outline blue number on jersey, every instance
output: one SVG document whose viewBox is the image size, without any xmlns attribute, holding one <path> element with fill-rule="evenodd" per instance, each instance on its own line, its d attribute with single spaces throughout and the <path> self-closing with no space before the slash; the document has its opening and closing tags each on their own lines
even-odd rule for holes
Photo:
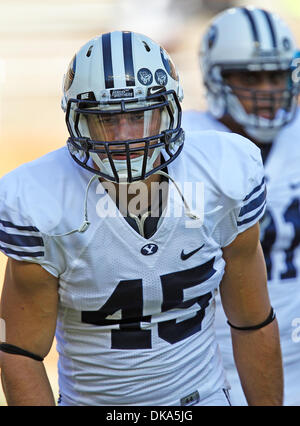
<svg viewBox="0 0 300 426">
<path fill-rule="evenodd" d="M 297 272 L 294 261 L 295 250 L 300 244 L 300 202 L 297 198 L 292 200 L 292 201 L 284 213 L 283 216 L 285 223 L 290 223 L 293 227 L 294 235 L 290 242 L 289 247 L 284 250 L 285 254 L 285 263 L 286 267 L 284 271 L 281 272 L 280 277 L 282 279 L 297 278 Z M 277 237 L 277 232 L 274 220 L 270 211 L 267 211 L 262 221 L 263 236 L 261 241 L 266 263 L 268 276 L 268 280 L 272 280 L 272 264 L 271 255 L 272 249 Z"/>
<path fill-rule="evenodd" d="M 267 209 L 261 221 L 261 231 L 263 235 L 261 242 L 264 254 L 267 272 L 268 279 L 271 280 L 272 278 L 272 264 L 271 253 L 273 245 L 276 239 L 276 229 L 274 220 L 270 212 Z"/>
<path fill-rule="evenodd" d="M 286 222 L 292 223 L 294 230 L 294 237 L 291 242 L 289 247 L 285 251 L 286 271 L 281 274 L 281 279 L 296 278 L 297 272 L 294 263 L 294 253 L 296 249 L 300 243 L 300 220 L 299 199 L 294 199 L 284 214 L 284 218 Z"/>
<path fill-rule="evenodd" d="M 151 316 L 143 316 L 143 292 L 141 279 L 121 281 L 105 304 L 98 311 L 83 311 L 81 319 L 85 323 L 102 326 L 115 325 L 119 325 L 119 329 L 113 329 L 111 332 L 111 349 L 148 349 L 152 347 L 150 330 L 142 330 L 140 326 L 141 322 L 151 322 Z M 171 344 L 178 342 L 188 337 L 201 330 L 201 326 L 205 313 L 205 309 L 209 304 L 209 302 L 212 297 L 212 292 L 184 301 L 184 290 L 196 286 L 209 279 L 217 271 L 213 268 L 215 257 L 204 264 L 193 268 L 160 276 L 163 298 L 161 308 L 161 312 L 168 311 L 174 309 L 186 309 L 197 303 L 200 308 L 195 316 L 177 323 L 176 319 L 164 321 L 158 323 L 158 335 L 164 340 Z M 112 315 L 121 309 L 122 314 L 122 319 L 107 319 L 107 317 Z"/>
</svg>

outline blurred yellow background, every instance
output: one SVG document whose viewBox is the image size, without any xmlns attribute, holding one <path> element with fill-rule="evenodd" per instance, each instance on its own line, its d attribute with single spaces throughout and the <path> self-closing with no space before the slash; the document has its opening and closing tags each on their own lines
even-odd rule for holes
<svg viewBox="0 0 300 426">
<path fill-rule="evenodd" d="M 209 21 L 217 11 L 230 5 L 248 5 L 246 1 L 208 0 L 52 0 L 0 0 L 0 177 L 23 163 L 34 159 L 63 145 L 67 137 L 63 113 L 60 108 L 61 86 L 62 77 L 74 53 L 89 39 L 100 33 L 117 29 L 122 30 L 131 30 L 144 33 L 165 47 L 171 55 L 178 68 L 185 94 L 183 109 L 197 108 L 201 109 L 205 108 L 197 57 L 199 41 Z M 255 0 L 250 3 L 279 13 L 288 23 L 294 32 L 299 45 L 300 43 L 299 21 L 300 17 L 300 0 L 276 0 L 260 2 Z M 54 345 L 45 362 L 55 396 L 58 392 L 56 363 L 57 357 Z M 2 285 L 6 259 L 0 252 L 0 291 Z M 0 386 L 0 405 L 6 405 L 4 396 Z"/>
</svg>

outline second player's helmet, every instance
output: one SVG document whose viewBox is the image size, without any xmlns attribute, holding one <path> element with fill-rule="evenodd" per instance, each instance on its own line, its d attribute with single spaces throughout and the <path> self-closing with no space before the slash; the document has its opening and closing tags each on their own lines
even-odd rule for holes
<svg viewBox="0 0 300 426">
<path fill-rule="evenodd" d="M 63 82 L 63 90 L 62 107 L 66 113 L 66 121 L 69 132 L 68 147 L 72 157 L 80 165 L 98 175 L 115 182 L 124 183 L 144 179 L 167 165 L 177 157 L 183 146 L 184 134 L 181 128 L 181 111 L 180 102 L 183 97 L 178 75 L 171 59 L 165 50 L 146 36 L 131 32 L 117 31 L 101 35 L 91 40 L 80 49 L 71 62 Z M 117 134 L 118 124 L 125 119 L 129 130 L 126 134 Z M 165 163 L 158 166 L 155 162 L 161 151 L 164 150 Z"/>
<path fill-rule="evenodd" d="M 200 64 L 207 92 L 208 108 L 217 119 L 227 114 L 236 122 L 241 125 L 249 136 L 262 142 L 271 142 L 282 127 L 293 119 L 296 109 L 298 88 L 297 83 L 293 81 L 291 65 L 296 48 L 293 36 L 289 28 L 277 15 L 258 8 L 246 8 L 242 7 L 229 9 L 219 14 L 212 22 L 203 38 L 200 50 Z M 239 98 L 235 88 L 226 83 L 224 76 L 229 72 L 238 72 L 283 71 L 287 70 L 286 88 L 262 91 L 248 89 L 239 90 Z M 277 107 L 271 114 L 273 118 L 266 118 L 259 115 L 258 105 L 261 99 L 269 103 L 270 109 Z M 251 113 L 245 111 L 240 101 L 242 97 L 253 105 Z"/>
</svg>

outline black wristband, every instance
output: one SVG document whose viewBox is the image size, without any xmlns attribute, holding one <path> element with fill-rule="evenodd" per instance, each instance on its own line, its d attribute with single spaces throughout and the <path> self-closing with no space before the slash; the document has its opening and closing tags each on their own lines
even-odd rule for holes
<svg viewBox="0 0 300 426">
<path fill-rule="evenodd" d="M 37 355 L 13 345 L 5 343 L 0 343 L 0 351 L 2 351 L 11 354 L 20 355 L 31 358 L 38 361 L 42 361 L 45 359 Z"/>
<path fill-rule="evenodd" d="M 256 330 L 261 328 L 267 325 L 273 321 L 275 319 L 276 315 L 273 309 L 273 307 L 271 307 L 271 310 L 269 315 L 265 321 L 259 324 L 253 326 L 239 327 L 235 326 L 232 324 L 227 320 L 228 325 L 233 328 L 239 330 L 245 331 L 250 330 Z"/>
</svg>

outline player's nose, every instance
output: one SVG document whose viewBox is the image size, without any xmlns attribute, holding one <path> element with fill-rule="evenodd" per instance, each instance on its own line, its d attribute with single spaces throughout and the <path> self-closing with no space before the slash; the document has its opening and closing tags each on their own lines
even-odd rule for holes
<svg viewBox="0 0 300 426">
<path fill-rule="evenodd" d="M 118 122 L 116 127 L 116 131 L 118 134 L 118 139 L 122 140 L 129 139 L 133 136 L 131 135 L 132 131 L 132 126 L 131 126 L 129 121 L 127 117 L 122 116 L 118 118 Z"/>
<path fill-rule="evenodd" d="M 274 82 L 270 76 L 266 74 L 267 75 L 262 75 L 257 89 L 263 92 L 276 93 L 276 89 L 278 89 L 274 83 Z"/>
</svg>

